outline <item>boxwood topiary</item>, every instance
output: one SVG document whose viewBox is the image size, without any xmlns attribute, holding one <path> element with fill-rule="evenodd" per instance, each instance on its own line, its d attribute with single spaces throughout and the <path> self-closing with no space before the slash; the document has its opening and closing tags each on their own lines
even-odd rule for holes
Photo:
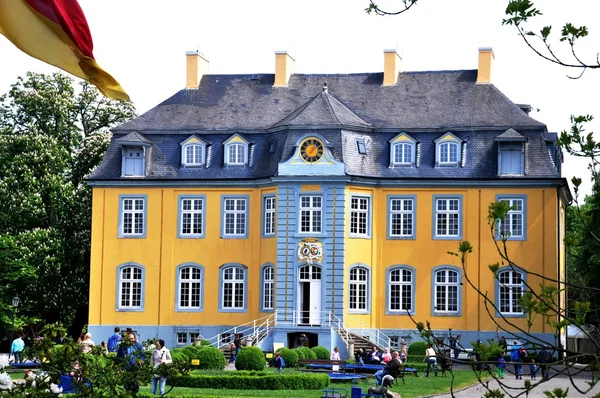
<svg viewBox="0 0 600 398">
<path fill-rule="evenodd" d="M 306 347 L 299 347 L 298 350 L 303 352 L 305 356 L 305 359 L 317 359 L 316 355 L 310 348 Z"/>
<path fill-rule="evenodd" d="M 217 369 L 224 370 L 226 363 L 225 358 L 222 352 L 218 349 L 212 346 L 202 346 L 197 348 L 197 358 L 200 362 L 198 366 L 199 369 Z"/>
<path fill-rule="evenodd" d="M 289 368 L 292 367 L 296 367 L 298 364 L 298 355 L 296 351 L 291 349 L 285 348 L 281 348 L 283 349 L 278 350 L 285 362 L 285 366 Z"/>
<path fill-rule="evenodd" d="M 311 349 L 314 353 L 316 355 L 316 359 L 322 359 L 329 360 L 330 358 L 330 354 L 329 350 L 324 347 L 320 346 L 316 346 L 311 348 Z"/>
<path fill-rule="evenodd" d="M 249 347 L 243 347 L 238 354 L 236 358 L 235 364 L 236 370 L 263 370 L 266 364 L 266 360 L 262 351 L 259 347 L 251 346 Z"/>
<path fill-rule="evenodd" d="M 300 350 L 299 348 L 295 348 L 294 350 L 298 356 L 298 359 L 306 359 L 306 357 L 304 351 Z"/>
<path fill-rule="evenodd" d="M 411 344 L 410 344 L 408 348 L 408 355 L 411 355 L 424 356 L 426 351 L 427 345 L 427 343 L 423 342 L 415 342 Z"/>
</svg>

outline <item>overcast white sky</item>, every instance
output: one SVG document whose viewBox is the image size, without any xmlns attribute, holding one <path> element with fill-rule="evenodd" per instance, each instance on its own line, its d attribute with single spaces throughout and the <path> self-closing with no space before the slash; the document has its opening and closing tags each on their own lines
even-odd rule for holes
<svg viewBox="0 0 600 398">
<path fill-rule="evenodd" d="M 185 86 L 185 51 L 198 50 L 210 59 L 210 73 L 274 73 L 274 51 L 287 50 L 296 58 L 296 73 L 336 73 L 381 72 L 383 68 L 383 49 L 397 48 L 402 56 L 404 71 L 476 69 L 479 46 L 492 47 L 495 54 L 493 83 L 514 102 L 531 104 L 536 111 L 531 115 L 546 124 L 552 133 L 570 128 L 570 114 L 594 114 L 599 120 L 589 126 L 589 131 L 600 131 L 599 93 L 600 71 L 588 70 L 579 80 L 571 80 L 566 75 L 577 76 L 580 72 L 551 65 L 527 49 L 514 28 L 501 25 L 507 0 L 422 0 L 404 15 L 383 17 L 365 14 L 368 0 L 168 0 L 79 0 L 91 29 L 97 62 L 118 80 L 131 97 L 139 113 L 144 113 Z M 545 13 L 536 30 L 543 25 L 554 24 L 557 34 L 564 21 L 587 26 L 592 32 L 579 48 L 585 60 L 593 63 L 600 48 L 599 2 L 579 0 L 559 3 L 570 9 L 560 9 L 555 1 L 537 0 L 536 5 Z M 48 73 L 58 70 L 20 52 L 4 36 L 0 36 L 0 93 L 6 92 L 11 84 L 28 71 Z M 569 179 L 575 174 L 584 178 L 584 193 L 591 191 L 585 163 L 568 157 L 563 165 L 563 175 Z M 378 4 L 393 7 L 401 0 L 380 0 Z"/>
</svg>

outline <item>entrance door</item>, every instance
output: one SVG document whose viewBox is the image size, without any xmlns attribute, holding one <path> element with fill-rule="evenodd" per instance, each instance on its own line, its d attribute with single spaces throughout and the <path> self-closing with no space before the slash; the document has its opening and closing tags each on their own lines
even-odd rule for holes
<svg viewBox="0 0 600 398">
<path fill-rule="evenodd" d="M 314 265 L 305 265 L 300 268 L 299 273 L 298 304 L 299 317 L 298 324 L 321 325 L 321 268 Z"/>
</svg>

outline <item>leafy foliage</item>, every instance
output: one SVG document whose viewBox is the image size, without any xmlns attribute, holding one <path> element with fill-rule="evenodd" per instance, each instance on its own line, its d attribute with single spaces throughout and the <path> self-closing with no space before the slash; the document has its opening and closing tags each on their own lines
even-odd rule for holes
<svg viewBox="0 0 600 398">
<path fill-rule="evenodd" d="M 253 346 L 248 347 L 243 347 L 239 352 L 236 358 L 235 364 L 236 370 L 258 370 L 256 371 L 264 370 L 266 364 L 266 360 L 262 351 L 259 347 Z"/>
<path fill-rule="evenodd" d="M 76 91 L 71 79 L 59 73 L 49 75 L 29 73 L 25 78 L 19 78 L 6 95 L 0 96 L 0 247 L 6 248 L 0 255 L 0 268 L 8 270 L 0 275 L 0 332 L 5 339 L 13 323 L 10 315 L 17 315 L 17 326 L 60 321 L 70 326 L 78 312 L 87 313 L 88 284 L 91 230 L 91 190 L 83 180 L 101 161 L 110 140 L 109 128 L 129 120 L 136 115 L 132 103 L 108 100 L 87 82 L 81 83 Z M 15 313 L 10 304 L 14 295 L 20 296 L 21 305 Z M 79 332 L 82 325 L 78 324 L 73 331 Z"/>
<path fill-rule="evenodd" d="M 314 353 L 316 355 L 316 359 L 326 359 L 326 360 L 330 359 L 330 353 L 328 349 L 324 347 L 320 346 L 317 346 L 310 348 Z"/>
<path fill-rule="evenodd" d="M 410 355 L 417 355 L 421 357 L 423 357 L 425 354 L 427 346 L 427 342 L 422 342 L 418 341 L 410 344 L 407 351 L 409 356 Z"/>
<path fill-rule="evenodd" d="M 285 362 L 286 367 L 290 368 L 292 367 L 296 367 L 298 364 L 299 355 L 298 357 L 298 351 L 294 349 L 285 348 L 281 348 L 283 349 L 278 350 Z"/>
</svg>

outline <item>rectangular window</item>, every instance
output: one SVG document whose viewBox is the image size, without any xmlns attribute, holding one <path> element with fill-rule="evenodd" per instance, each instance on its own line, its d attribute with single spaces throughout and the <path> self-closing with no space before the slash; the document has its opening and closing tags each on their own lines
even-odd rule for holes
<svg viewBox="0 0 600 398">
<path fill-rule="evenodd" d="M 265 267 L 263 271 L 263 310 L 274 310 L 274 267 Z"/>
<path fill-rule="evenodd" d="M 142 275 L 143 277 L 142 268 L 132 266 L 122 268 L 120 274 L 120 309 L 138 309 L 142 307 Z"/>
<path fill-rule="evenodd" d="M 227 146 L 228 156 L 228 165 L 245 165 L 245 145 L 241 144 L 231 144 Z"/>
<path fill-rule="evenodd" d="M 524 144 L 521 142 L 504 142 L 499 144 L 499 175 L 524 175 Z"/>
<path fill-rule="evenodd" d="M 322 230 L 322 198 L 319 196 L 314 196 L 304 195 L 300 197 L 300 232 L 305 233 L 320 233 Z"/>
<path fill-rule="evenodd" d="M 223 203 L 224 205 L 224 224 L 223 228 L 225 237 L 245 237 L 247 232 L 247 198 L 225 198 Z"/>
<path fill-rule="evenodd" d="M 268 236 L 275 235 L 275 227 L 276 205 L 276 199 L 273 195 L 272 197 L 264 197 L 264 228 L 263 235 Z"/>
<path fill-rule="evenodd" d="M 245 272 L 242 268 L 234 267 L 228 267 L 223 270 L 223 286 L 222 290 L 223 298 L 223 303 L 222 308 L 227 309 L 244 309 L 244 300 L 245 278 Z"/>
<path fill-rule="evenodd" d="M 121 208 L 121 230 L 120 236 L 125 237 L 142 237 L 145 233 L 145 198 L 122 197 Z"/>
<path fill-rule="evenodd" d="M 435 237 L 442 238 L 460 238 L 460 198 L 435 198 Z"/>
<path fill-rule="evenodd" d="M 350 270 L 349 299 L 349 309 L 352 311 L 367 311 L 368 272 L 366 268 L 356 267 Z"/>
<path fill-rule="evenodd" d="M 190 343 L 194 343 L 195 341 L 200 335 L 200 334 L 195 332 L 193 333 L 189 333 Z"/>
<path fill-rule="evenodd" d="M 200 237 L 204 235 L 204 198 L 200 197 L 195 198 L 189 197 L 182 197 L 180 200 L 180 237 Z"/>
<path fill-rule="evenodd" d="M 197 267 L 181 267 L 179 273 L 179 309 L 185 310 L 196 309 L 201 309 L 202 270 Z"/>
<path fill-rule="evenodd" d="M 369 235 L 370 198 L 369 197 L 352 196 L 350 206 L 350 236 L 366 237 L 370 236 Z"/>
<path fill-rule="evenodd" d="M 412 298 L 413 290 L 412 271 L 405 269 L 395 269 L 390 272 L 389 288 L 390 292 L 389 300 L 390 299 L 389 307 L 392 312 L 404 311 L 412 312 Z"/>
<path fill-rule="evenodd" d="M 414 237 L 415 205 L 415 198 L 398 198 L 390 198 L 389 203 L 389 236 L 392 238 L 409 238 Z"/>
<path fill-rule="evenodd" d="M 500 301 L 499 306 L 501 314 L 512 315 L 523 315 L 523 310 L 519 302 L 524 290 L 524 285 L 521 273 L 514 271 L 504 271 L 499 273 L 498 279 L 499 283 L 499 297 Z"/>
<path fill-rule="evenodd" d="M 188 334 L 183 332 L 179 332 L 178 334 L 177 332 L 177 345 L 186 345 L 188 342 Z"/>
<path fill-rule="evenodd" d="M 499 197 L 499 201 L 507 203 L 511 208 L 508 212 L 506 217 L 503 222 L 499 223 L 499 229 L 497 232 L 500 236 L 504 236 L 508 239 L 514 239 L 518 240 L 525 239 L 525 198 L 515 198 Z"/>
<path fill-rule="evenodd" d="M 458 272 L 453 270 L 440 270 L 435 273 L 435 314 L 449 314 L 458 313 L 459 309 L 459 287 Z"/>
</svg>

